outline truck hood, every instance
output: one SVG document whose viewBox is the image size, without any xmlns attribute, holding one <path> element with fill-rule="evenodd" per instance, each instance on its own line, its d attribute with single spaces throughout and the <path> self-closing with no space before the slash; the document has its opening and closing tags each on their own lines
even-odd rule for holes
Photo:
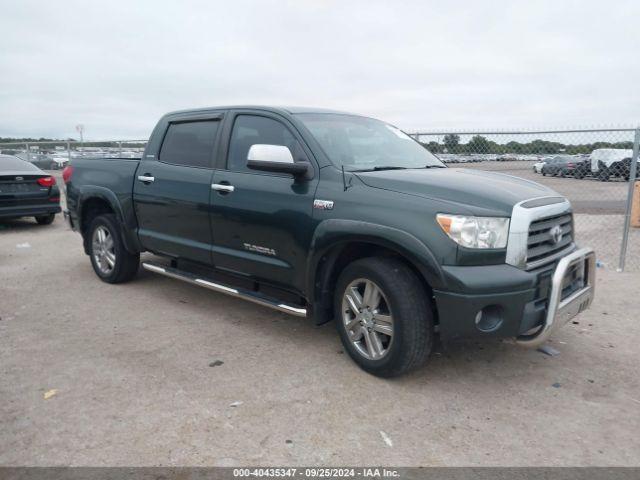
<svg viewBox="0 0 640 480">
<path fill-rule="evenodd" d="M 474 211 L 486 210 L 510 216 L 514 204 L 531 198 L 560 195 L 552 190 L 537 183 L 509 175 L 472 169 L 448 168 L 429 169 L 388 170 L 373 172 L 358 172 L 357 175 L 367 186 L 408 194 L 416 195 L 435 200 L 451 202 L 465 206 Z"/>
</svg>

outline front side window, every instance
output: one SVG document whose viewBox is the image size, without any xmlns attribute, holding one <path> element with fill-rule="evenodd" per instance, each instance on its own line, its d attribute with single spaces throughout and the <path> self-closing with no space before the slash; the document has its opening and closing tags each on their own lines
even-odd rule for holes
<svg viewBox="0 0 640 480">
<path fill-rule="evenodd" d="M 173 164 L 198 167 L 207 167 L 211 166 L 211 160 L 215 141 L 220 121 L 195 121 L 191 122 L 174 123 L 170 124 L 164 139 L 159 156 L 160 161 Z"/>
<path fill-rule="evenodd" d="M 263 144 L 284 146 L 288 147 L 295 161 L 306 160 L 306 156 L 300 144 L 286 126 L 280 122 L 270 118 L 252 115 L 238 115 L 235 120 L 230 141 L 227 168 L 232 171 L 247 171 L 256 172 L 247 168 L 247 157 L 250 147 L 255 144 Z"/>
<path fill-rule="evenodd" d="M 352 115 L 321 113 L 302 113 L 297 115 L 315 138 L 334 165 L 349 171 L 360 171 L 364 170 L 444 167 L 443 163 L 421 145 L 397 128 L 383 122 L 374 119 Z"/>
</svg>

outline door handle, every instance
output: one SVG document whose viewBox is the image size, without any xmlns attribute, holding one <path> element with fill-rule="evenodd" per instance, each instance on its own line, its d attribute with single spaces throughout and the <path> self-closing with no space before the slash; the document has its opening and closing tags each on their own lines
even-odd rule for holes
<svg viewBox="0 0 640 480">
<path fill-rule="evenodd" d="M 143 182 L 144 183 L 150 183 L 155 181 L 155 179 L 154 177 L 149 175 L 150 174 L 146 174 L 144 175 L 140 175 L 137 177 L 139 181 Z"/>
<path fill-rule="evenodd" d="M 230 193 L 234 191 L 235 187 L 231 185 L 225 184 L 212 184 L 211 187 L 213 190 L 224 193 Z"/>
</svg>

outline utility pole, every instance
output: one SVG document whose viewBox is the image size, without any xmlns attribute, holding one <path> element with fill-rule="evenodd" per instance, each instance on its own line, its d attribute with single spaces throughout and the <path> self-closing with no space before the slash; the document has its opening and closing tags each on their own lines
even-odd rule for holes
<svg viewBox="0 0 640 480">
<path fill-rule="evenodd" d="M 80 142 L 82 146 L 83 144 L 83 139 L 84 125 L 80 124 L 79 124 L 75 126 L 77 131 L 80 135 Z"/>
</svg>

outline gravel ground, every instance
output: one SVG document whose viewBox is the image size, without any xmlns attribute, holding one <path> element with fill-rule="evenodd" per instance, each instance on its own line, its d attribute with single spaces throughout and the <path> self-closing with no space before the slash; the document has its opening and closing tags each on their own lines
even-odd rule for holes
<svg viewBox="0 0 640 480">
<path fill-rule="evenodd" d="M 471 168 L 498 172 L 513 175 L 543 184 L 567 197 L 572 203 L 575 212 L 581 214 L 593 214 L 624 215 L 628 189 L 628 183 L 614 178 L 608 182 L 602 182 L 590 177 L 578 180 L 571 177 L 563 178 L 559 177 L 545 176 L 533 172 L 534 162 L 514 161 L 500 162 L 493 161 L 487 162 L 460 164 L 452 164 L 448 166 L 455 168 Z"/>
<path fill-rule="evenodd" d="M 130 284 L 112 286 L 99 282 L 82 250 L 80 236 L 68 230 L 60 217 L 50 226 L 39 227 L 31 220 L 15 221 L 0 227 L 0 465 L 337 465 L 629 465 L 640 465 L 640 380 L 637 373 L 640 326 L 635 308 L 640 276 L 600 268 L 595 306 L 556 334 L 551 345 L 561 353 L 552 357 L 505 342 L 460 342 L 439 349 L 425 368 L 396 380 L 380 380 L 359 370 L 344 353 L 332 324 L 316 328 L 311 323 L 144 271 Z"/>
</svg>

